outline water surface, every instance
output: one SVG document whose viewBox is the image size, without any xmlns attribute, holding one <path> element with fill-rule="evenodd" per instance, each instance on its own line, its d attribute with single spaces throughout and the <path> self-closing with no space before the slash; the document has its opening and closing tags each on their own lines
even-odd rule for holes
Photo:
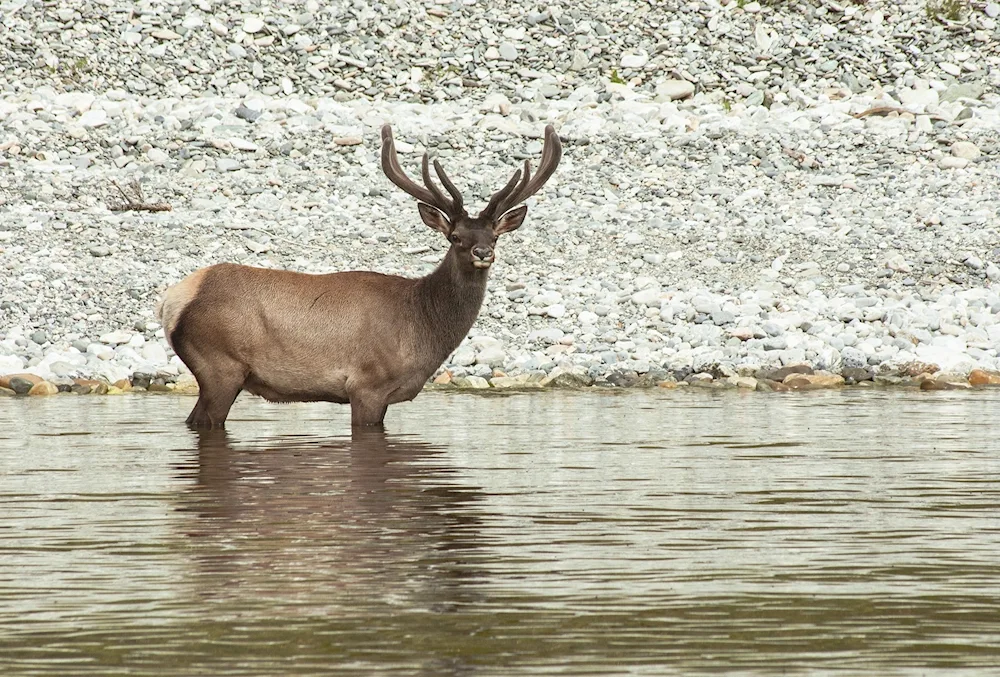
<svg viewBox="0 0 1000 677">
<path fill-rule="evenodd" d="M 1000 447 L 996 439 L 1000 394 L 854 390 L 788 396 L 705 392 L 544 393 L 501 396 L 431 393 L 390 409 L 387 434 L 350 437 L 348 408 L 329 405 L 272 405 L 241 397 L 225 433 L 195 434 L 182 425 L 193 399 L 176 396 L 70 397 L 0 400 L 0 668 L 4 675 L 225 675 L 392 674 L 461 675 L 760 673 L 986 674 L 1000 665 Z"/>
</svg>

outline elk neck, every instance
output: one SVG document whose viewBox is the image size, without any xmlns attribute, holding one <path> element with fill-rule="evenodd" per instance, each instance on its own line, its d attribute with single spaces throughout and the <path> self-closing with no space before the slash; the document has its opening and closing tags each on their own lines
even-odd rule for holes
<svg viewBox="0 0 1000 677">
<path fill-rule="evenodd" d="M 434 271 L 417 281 L 416 292 L 424 314 L 429 324 L 428 328 L 439 337 L 442 349 L 446 348 L 449 353 L 462 341 L 476 320 L 484 298 L 488 280 L 489 269 L 477 269 L 468 262 L 461 262 L 455 248 L 451 247 L 444 258 Z"/>
</svg>

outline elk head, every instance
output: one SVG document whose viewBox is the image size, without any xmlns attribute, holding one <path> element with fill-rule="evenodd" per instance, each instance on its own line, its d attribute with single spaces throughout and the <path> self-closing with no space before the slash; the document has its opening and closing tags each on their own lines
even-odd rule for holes
<svg viewBox="0 0 1000 677">
<path fill-rule="evenodd" d="M 540 189 L 553 174 L 561 158 L 561 145 L 552 124 L 545 127 L 545 140 L 538 172 L 532 177 L 529 160 L 525 160 L 523 171 L 516 171 L 506 185 L 492 196 L 487 205 L 477 216 L 470 216 L 465 210 L 461 194 L 436 159 L 432 164 L 438 177 L 450 196 L 446 196 L 433 181 L 430 175 L 428 153 L 424 154 L 422 162 L 423 187 L 410 179 L 401 169 L 396 154 L 390 124 L 382 127 L 382 165 L 384 173 L 394 184 L 419 201 L 418 210 L 424 223 L 447 237 L 460 260 L 466 261 L 476 269 L 488 269 L 494 260 L 495 243 L 499 235 L 515 230 L 522 224 L 528 207 L 521 204 Z"/>
</svg>

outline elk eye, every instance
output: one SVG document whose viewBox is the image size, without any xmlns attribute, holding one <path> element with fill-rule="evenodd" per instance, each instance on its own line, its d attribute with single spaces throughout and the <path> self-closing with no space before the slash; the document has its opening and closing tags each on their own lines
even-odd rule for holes
<svg viewBox="0 0 1000 677">
<path fill-rule="evenodd" d="M 449 237 L 450 241 L 455 244 L 460 244 L 461 242 L 461 238 L 457 235 L 454 234 Z"/>
</svg>

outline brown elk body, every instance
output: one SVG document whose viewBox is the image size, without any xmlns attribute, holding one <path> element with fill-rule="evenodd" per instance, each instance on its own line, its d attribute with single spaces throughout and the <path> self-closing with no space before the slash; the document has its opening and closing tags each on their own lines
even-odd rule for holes
<svg viewBox="0 0 1000 677">
<path fill-rule="evenodd" d="M 389 404 L 411 400 L 471 329 L 482 303 L 497 236 L 521 226 L 527 206 L 517 206 L 541 188 L 557 167 L 562 152 L 555 130 L 548 125 L 538 173 L 532 178 L 528 161 L 477 217 L 466 214 L 460 193 L 435 160 L 434 167 L 450 199 L 432 182 L 426 153 L 422 162 L 423 187 L 408 178 L 399 167 L 389 125 L 382 128 L 382 166 L 388 178 L 419 201 L 418 209 L 425 224 L 445 235 L 452 245 L 435 270 L 423 278 L 407 278 L 366 271 L 354 271 L 317 275 L 223 263 L 198 270 L 166 290 L 157 310 L 169 343 L 198 380 L 200 396 L 187 421 L 193 427 L 222 427 L 238 394 L 244 389 L 275 402 L 322 401 L 351 404 L 352 426 L 381 426 Z"/>
</svg>

